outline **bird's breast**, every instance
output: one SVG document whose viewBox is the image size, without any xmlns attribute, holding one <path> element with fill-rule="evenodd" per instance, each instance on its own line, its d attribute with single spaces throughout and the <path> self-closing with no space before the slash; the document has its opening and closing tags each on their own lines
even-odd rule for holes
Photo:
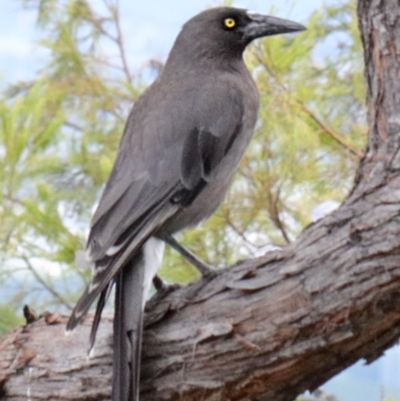
<svg viewBox="0 0 400 401">
<path fill-rule="evenodd" d="M 209 218 L 216 210 L 223 201 L 232 178 L 248 146 L 253 134 L 257 118 L 259 103 L 258 91 L 250 75 L 242 83 L 242 91 L 246 94 L 244 97 L 244 109 L 241 127 L 240 131 L 229 150 L 216 169 L 213 179 L 209 181 L 205 187 L 188 207 L 182 210 L 163 226 L 163 232 L 170 234 L 181 230 L 188 227 L 192 227 Z"/>
</svg>

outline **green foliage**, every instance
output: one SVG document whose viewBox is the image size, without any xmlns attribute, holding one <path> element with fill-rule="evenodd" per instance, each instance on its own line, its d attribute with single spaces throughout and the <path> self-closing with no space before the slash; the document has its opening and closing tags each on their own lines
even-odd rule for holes
<svg viewBox="0 0 400 401">
<path fill-rule="evenodd" d="M 40 44 L 49 51 L 49 59 L 36 80 L 13 85 L 0 95 L 0 148 L 4 156 L 0 162 L 1 205 L 0 210 L 1 227 L 0 232 L 1 252 L 0 279 L 8 285 L 14 277 L 13 285 L 25 292 L 30 282 L 30 302 L 41 307 L 61 302 L 67 308 L 71 290 L 74 300 L 90 273 L 75 268 L 75 251 L 84 247 L 85 236 L 94 204 L 111 168 L 128 110 L 139 93 L 140 76 L 134 80 L 124 63 L 125 57 L 116 9 L 110 3 L 107 16 L 100 16 L 86 1 L 73 1 L 25 0 L 24 5 L 38 9 L 38 27 L 44 32 Z M 102 52 L 101 47 L 104 43 L 119 56 L 121 63 L 109 66 L 110 55 Z M 23 298 L 13 298 L 12 306 L 20 308 Z"/>
<path fill-rule="evenodd" d="M 20 286 L 20 296 L 9 297 L 9 308 L 19 309 L 29 288 L 29 303 L 43 308 L 54 304 L 70 307 L 89 278 L 89 272 L 78 269 L 74 262 L 75 252 L 83 247 L 93 207 L 111 168 L 129 110 L 146 85 L 140 74 L 133 74 L 128 66 L 116 2 L 105 0 L 101 3 L 87 0 L 23 0 L 25 6 L 37 9 L 38 27 L 43 33 L 40 44 L 48 50 L 49 58 L 35 81 L 16 84 L 0 94 L 0 150 L 4 156 L 0 161 L 1 218 L 0 233 L 1 251 L 0 280 L 9 285 L 11 279 Z M 325 6 L 305 23 L 309 30 L 298 35 L 273 37 L 257 42 L 247 53 L 246 58 L 259 87 L 261 102 L 259 123 L 255 137 L 224 203 L 214 217 L 196 230 L 184 232 L 180 237 L 192 250 L 214 265 L 224 265 L 261 252 L 273 244 L 284 244 L 293 240 L 310 221 L 313 208 L 323 200 L 342 201 L 351 186 L 356 165 L 363 152 L 366 136 L 362 56 L 353 0 L 337 6 Z M 161 274 L 170 281 L 189 282 L 198 273 L 169 248 Z"/>
<path fill-rule="evenodd" d="M 10 330 L 14 327 L 23 323 L 23 321 L 21 317 L 17 317 L 14 311 L 9 307 L 2 305 L 0 305 L 0 334 L 6 332 Z"/>
</svg>

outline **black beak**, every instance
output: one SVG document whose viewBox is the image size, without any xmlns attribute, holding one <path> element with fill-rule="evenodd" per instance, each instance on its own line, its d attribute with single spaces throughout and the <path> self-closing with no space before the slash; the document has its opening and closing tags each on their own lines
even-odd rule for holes
<svg viewBox="0 0 400 401">
<path fill-rule="evenodd" d="M 248 12 L 248 15 L 251 20 L 242 30 L 244 39 L 247 41 L 251 41 L 257 38 L 266 36 L 270 36 L 279 34 L 292 33 L 302 31 L 307 29 L 304 26 L 298 23 L 292 21 L 270 16 L 253 13 Z"/>
</svg>

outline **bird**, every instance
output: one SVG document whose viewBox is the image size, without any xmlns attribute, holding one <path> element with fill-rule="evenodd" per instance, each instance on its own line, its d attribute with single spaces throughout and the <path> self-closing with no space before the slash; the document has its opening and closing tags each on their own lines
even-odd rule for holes
<svg viewBox="0 0 400 401">
<path fill-rule="evenodd" d="M 210 217 L 222 202 L 232 177 L 251 139 L 257 120 L 259 97 L 256 85 L 244 62 L 243 55 L 245 49 L 254 40 L 261 37 L 303 31 L 305 27 L 295 22 L 231 7 L 217 7 L 203 11 L 184 24 L 173 45 L 161 74 L 144 92 L 134 104 L 126 123 L 113 167 L 92 220 L 86 248 L 87 259 L 93 266 L 92 280 L 74 308 L 67 324 L 67 331 L 73 330 L 85 317 L 92 303 L 98 299 L 90 337 L 90 350 L 93 346 L 102 311 L 112 288 L 115 283 L 115 307 L 113 329 L 113 362 L 112 401 L 139 401 L 140 364 L 144 306 L 152 281 L 162 260 L 165 242 L 172 245 L 200 269 L 203 274 L 209 274 L 209 267 L 178 242 L 173 235 L 186 228 L 195 226 Z"/>
</svg>

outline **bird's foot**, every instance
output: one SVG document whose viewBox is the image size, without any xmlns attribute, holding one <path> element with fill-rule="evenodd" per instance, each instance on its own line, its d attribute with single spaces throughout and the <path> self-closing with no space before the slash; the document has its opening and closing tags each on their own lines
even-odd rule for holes
<svg viewBox="0 0 400 401">
<path fill-rule="evenodd" d="M 180 284 L 166 284 L 165 281 L 160 278 L 160 276 L 156 275 L 153 279 L 153 284 L 156 290 L 156 294 L 162 296 L 162 295 L 166 295 L 167 293 L 175 291 L 175 290 L 180 288 Z"/>
<path fill-rule="evenodd" d="M 164 289 L 167 285 L 161 278 L 160 276 L 156 275 L 155 275 L 153 279 L 153 284 L 157 292 L 158 292 Z"/>
</svg>

